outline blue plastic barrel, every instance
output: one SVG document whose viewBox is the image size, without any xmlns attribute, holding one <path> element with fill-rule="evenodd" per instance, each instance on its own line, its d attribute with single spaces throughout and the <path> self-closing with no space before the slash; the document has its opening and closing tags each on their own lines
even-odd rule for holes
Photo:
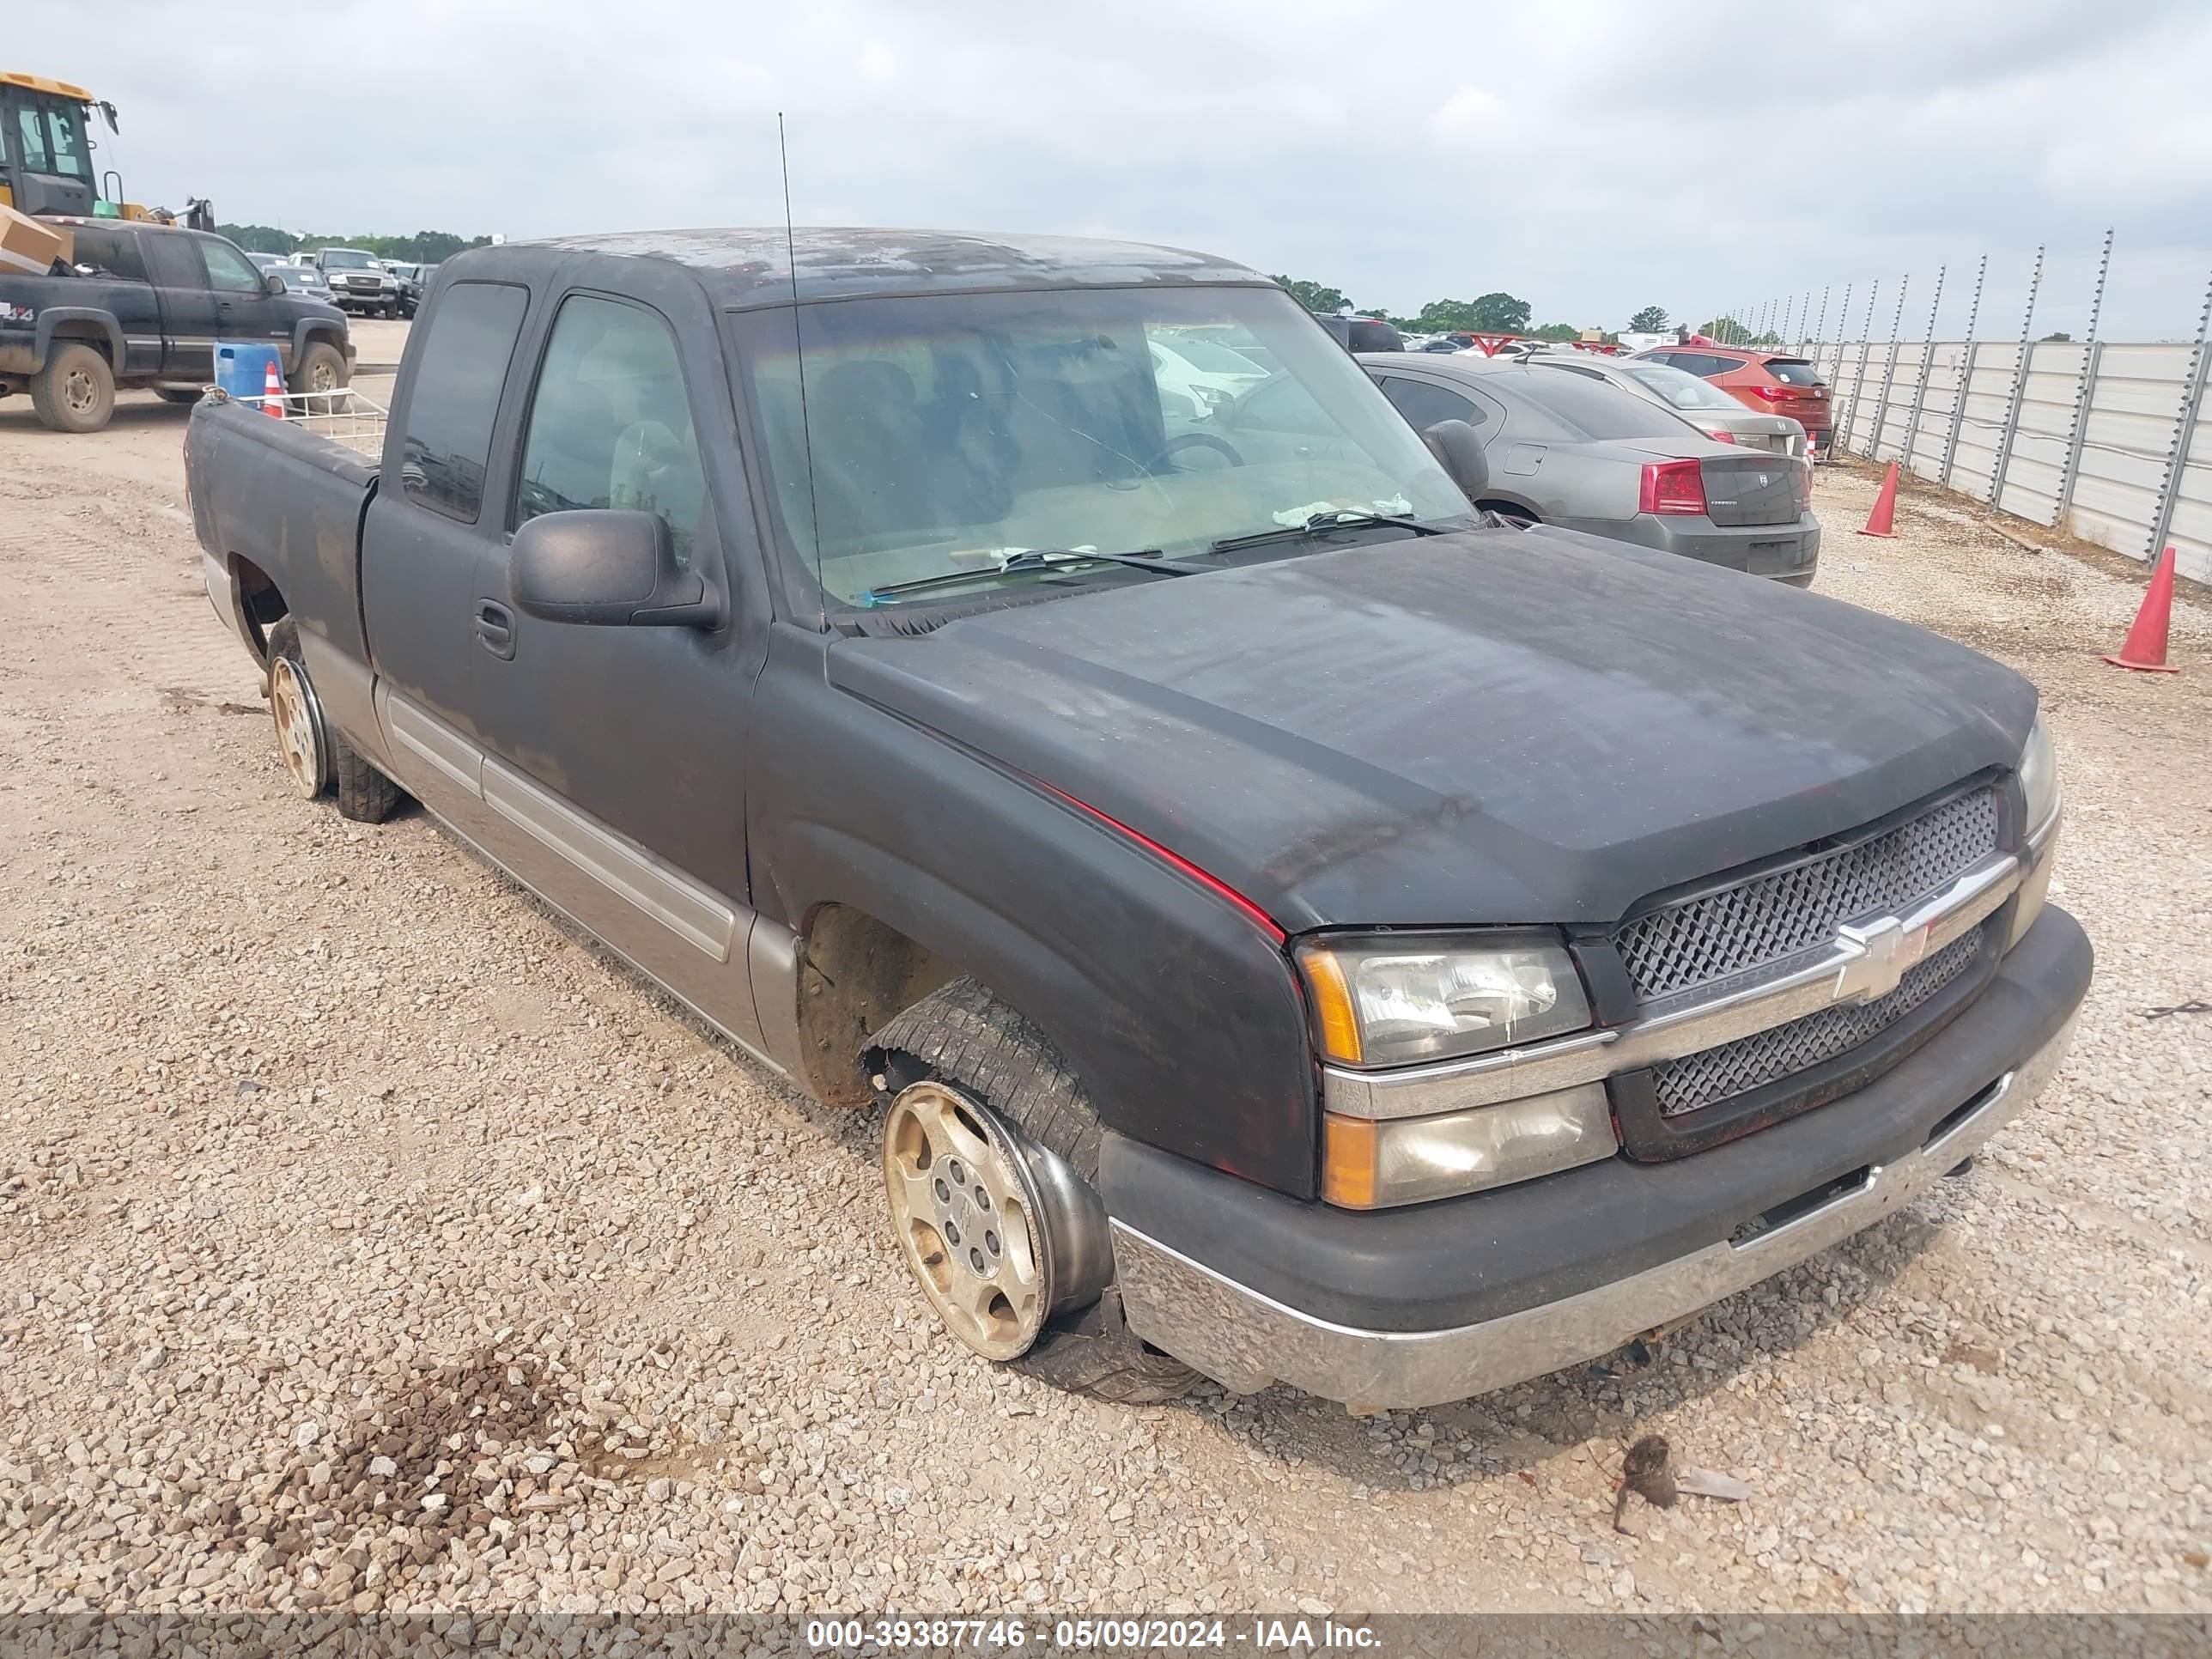
<svg viewBox="0 0 2212 1659">
<path fill-rule="evenodd" d="M 216 342 L 214 348 L 214 378 L 216 386 L 234 398 L 258 400 L 264 396 L 267 370 L 270 365 L 276 365 L 281 385 L 283 374 L 280 354 L 276 345 L 264 342 Z"/>
</svg>

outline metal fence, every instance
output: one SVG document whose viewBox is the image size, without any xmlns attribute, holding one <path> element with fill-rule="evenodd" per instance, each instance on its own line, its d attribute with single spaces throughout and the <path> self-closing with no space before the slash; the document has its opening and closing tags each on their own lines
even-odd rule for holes
<svg viewBox="0 0 2212 1659">
<path fill-rule="evenodd" d="M 1990 502 L 2007 513 L 2144 560 L 2172 544 L 2179 574 L 2212 582 L 2212 419 L 2203 419 L 2211 364 L 2212 289 L 2208 289 L 2192 340 L 2137 344 L 2096 337 L 2112 250 L 2109 234 L 2100 258 L 2086 339 L 2036 338 L 2035 303 L 2045 275 L 2039 249 L 2023 325 L 2015 337 L 1990 339 L 1978 332 L 1987 260 L 1976 273 L 1965 339 L 1938 339 L 1935 323 L 1942 304 L 1942 273 L 1922 302 L 1906 281 L 1893 290 L 1893 309 L 1875 287 L 1845 306 L 1865 319 L 1856 338 L 1843 339 L 1811 321 L 1812 299 L 1772 308 L 1772 335 L 1814 362 L 1832 388 L 1837 449 L 1879 461 L 1895 459 L 1915 476 Z M 1923 302 L 1927 321 L 1917 340 L 1903 337 Z"/>
</svg>

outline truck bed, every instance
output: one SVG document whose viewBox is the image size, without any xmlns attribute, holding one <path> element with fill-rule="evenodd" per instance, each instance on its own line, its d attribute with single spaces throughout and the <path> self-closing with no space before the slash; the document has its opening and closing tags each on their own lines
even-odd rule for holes
<svg viewBox="0 0 2212 1659">
<path fill-rule="evenodd" d="M 324 646 L 356 664 L 368 662 L 359 594 L 359 550 L 362 515 L 375 488 L 379 463 L 345 446 L 244 404 L 210 397 L 194 410 L 185 443 L 188 484 L 198 536 L 208 559 L 232 580 L 240 560 L 252 568 L 242 575 L 249 592 L 257 570 L 283 593 L 301 629 L 312 665 Z"/>
</svg>

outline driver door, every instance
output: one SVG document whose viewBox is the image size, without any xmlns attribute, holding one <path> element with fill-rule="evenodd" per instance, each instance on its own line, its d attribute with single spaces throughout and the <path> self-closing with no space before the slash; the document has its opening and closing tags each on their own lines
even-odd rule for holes
<svg viewBox="0 0 2212 1659">
<path fill-rule="evenodd" d="M 512 630 L 504 641 L 478 640 L 477 668 L 485 800 L 501 819 L 494 851 L 533 888 L 742 1042 L 760 1046 L 744 954 L 750 931 L 744 813 L 750 692 L 766 636 L 740 627 L 594 626 L 542 621 L 511 604 L 505 557 L 485 568 L 479 603 L 504 610 Z M 678 558 L 728 594 L 718 519 L 701 460 L 694 403 L 708 393 L 687 377 L 668 319 L 634 300 L 577 289 L 562 297 L 543 339 L 531 398 L 520 421 L 509 532 L 538 515 L 588 507 L 654 513 L 666 525 Z M 698 376 L 712 376 L 712 357 L 699 361 Z"/>
<path fill-rule="evenodd" d="M 267 293 L 264 275 L 232 244 L 218 236 L 196 235 L 194 239 L 204 259 L 213 298 L 217 336 L 227 341 L 256 341 L 276 344 L 285 373 L 292 369 L 293 347 L 290 328 L 290 307 L 285 299 Z"/>
</svg>

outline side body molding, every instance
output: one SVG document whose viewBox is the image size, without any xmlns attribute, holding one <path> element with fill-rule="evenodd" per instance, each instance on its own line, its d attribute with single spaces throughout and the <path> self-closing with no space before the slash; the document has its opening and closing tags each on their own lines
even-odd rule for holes
<svg viewBox="0 0 2212 1659">
<path fill-rule="evenodd" d="M 755 1058 L 785 1077 L 798 1077 L 797 940 L 791 930 L 699 881 L 501 762 L 427 710 L 379 681 L 374 701 L 400 780 L 446 829 Z"/>
</svg>

